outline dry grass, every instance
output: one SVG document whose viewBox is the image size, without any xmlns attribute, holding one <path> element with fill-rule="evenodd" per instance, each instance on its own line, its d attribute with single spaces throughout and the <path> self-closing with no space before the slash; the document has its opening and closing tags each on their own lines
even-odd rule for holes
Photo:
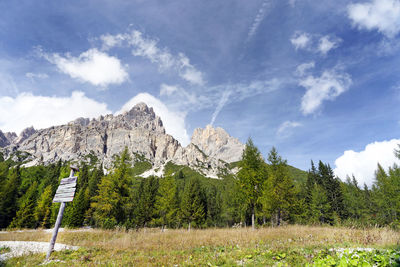
<svg viewBox="0 0 400 267">
<path fill-rule="evenodd" d="M 107 258 L 116 259 L 120 262 L 134 262 L 135 264 L 166 265 L 187 260 L 188 255 L 195 255 L 197 250 L 210 251 L 219 247 L 239 249 L 245 251 L 253 250 L 261 247 L 265 250 L 276 251 L 300 250 L 305 248 L 312 249 L 335 247 L 365 247 L 386 248 L 400 245 L 400 233 L 384 228 L 360 229 L 354 229 L 334 227 L 322 227 L 300 226 L 295 225 L 276 228 L 263 228 L 253 231 L 249 228 L 193 230 L 189 231 L 172 229 L 162 232 L 158 229 L 142 229 L 138 231 L 104 230 L 96 229 L 84 231 L 67 230 L 58 234 L 57 242 L 72 245 L 77 245 L 88 249 L 103 251 L 99 254 L 93 253 L 91 263 L 107 263 Z M 0 240 L 49 241 L 52 234 L 42 231 L 28 231 L 26 232 L 9 232 L 0 234 Z"/>
</svg>

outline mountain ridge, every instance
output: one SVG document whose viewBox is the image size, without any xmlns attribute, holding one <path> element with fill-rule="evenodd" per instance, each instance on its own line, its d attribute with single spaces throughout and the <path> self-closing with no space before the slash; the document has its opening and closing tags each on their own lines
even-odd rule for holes
<svg viewBox="0 0 400 267">
<path fill-rule="evenodd" d="M 189 166 L 209 177 L 217 178 L 223 169 L 226 169 L 227 164 L 240 159 L 244 146 L 239 140 L 229 135 L 224 129 L 208 126 L 204 129 L 199 128 L 194 131 L 191 143 L 184 148 L 173 136 L 166 134 L 161 118 L 157 116 L 152 108 L 143 103 L 139 103 L 130 110 L 118 115 L 107 114 L 96 119 L 78 118 L 67 124 L 36 130 L 32 126 L 26 129 L 18 136 L 14 133 L 3 134 L 0 130 L 0 146 L 5 158 L 12 157 L 17 151 L 27 153 L 26 166 L 30 166 L 53 163 L 58 160 L 71 161 L 83 161 L 86 155 L 93 154 L 101 161 L 105 169 L 111 168 L 113 156 L 122 152 L 126 146 L 133 157 L 142 156 L 151 163 L 153 169 L 157 169 L 171 161 L 175 164 Z"/>
</svg>

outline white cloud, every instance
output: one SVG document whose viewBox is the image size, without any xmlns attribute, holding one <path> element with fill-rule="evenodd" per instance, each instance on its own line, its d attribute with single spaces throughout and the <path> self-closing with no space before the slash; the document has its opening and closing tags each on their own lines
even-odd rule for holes
<svg viewBox="0 0 400 267">
<path fill-rule="evenodd" d="M 231 91 L 226 90 L 222 95 L 222 96 L 213 114 L 212 113 L 212 118 L 210 124 L 211 125 L 213 125 L 215 121 L 216 118 L 226 103 L 228 102 Z"/>
<path fill-rule="evenodd" d="M 266 14 L 268 7 L 268 6 L 270 3 L 270 1 L 268 0 L 264 0 L 261 7 L 258 11 L 256 16 L 249 30 L 247 40 L 248 41 L 254 36 L 260 24 L 264 18 Z"/>
<path fill-rule="evenodd" d="M 301 49 L 307 49 L 311 43 L 312 40 L 310 39 L 312 38 L 310 34 L 303 32 L 295 32 L 295 33 L 290 40 L 292 44 L 295 48 L 296 50 Z"/>
<path fill-rule="evenodd" d="M 397 145 L 400 144 L 400 139 L 393 139 L 389 141 L 375 142 L 367 145 L 363 151 L 357 152 L 350 150 L 344 152 L 344 154 L 335 160 L 336 167 L 333 172 L 344 181 L 345 181 L 347 175 L 351 177 L 353 174 L 361 186 L 365 183 L 369 186 L 372 186 L 375 176 L 378 162 L 384 169 L 390 168 L 395 163 L 399 164 L 399 160 L 394 156 L 394 149 L 398 149 Z"/>
<path fill-rule="evenodd" d="M 338 38 L 334 38 L 327 35 L 320 38 L 318 46 L 318 50 L 321 54 L 325 55 L 331 50 L 337 48 L 342 40 Z"/>
<path fill-rule="evenodd" d="M 311 34 L 304 32 L 296 31 L 290 40 L 292 44 L 296 50 L 301 49 L 316 53 L 320 53 L 325 56 L 330 50 L 337 48 L 342 41 L 342 39 L 334 36 L 328 35 L 322 36 L 318 34 Z"/>
<path fill-rule="evenodd" d="M 309 70 L 314 68 L 315 66 L 315 62 L 311 62 L 307 63 L 304 63 L 300 65 L 296 68 L 296 70 L 295 74 L 298 76 L 304 76 Z"/>
<path fill-rule="evenodd" d="M 298 84 L 306 89 L 306 93 L 302 98 L 301 109 L 304 115 L 307 115 L 316 112 L 320 107 L 324 101 L 329 100 L 334 100 L 340 95 L 346 91 L 350 87 L 351 83 L 351 79 L 349 75 L 345 73 L 341 73 L 334 70 L 323 71 L 323 74 L 319 77 L 315 77 L 311 75 L 301 79 Z"/>
<path fill-rule="evenodd" d="M 163 84 L 161 86 L 160 92 L 160 96 L 164 96 L 165 95 L 169 96 L 179 91 L 179 88 L 176 86 L 169 85 Z"/>
<path fill-rule="evenodd" d="M 301 127 L 302 125 L 302 124 L 298 122 L 288 121 L 284 121 L 279 127 L 276 133 L 279 137 L 284 138 L 288 137 L 291 133 L 291 130 L 294 128 Z"/>
<path fill-rule="evenodd" d="M 190 143 L 190 139 L 185 127 L 185 118 L 186 114 L 184 113 L 170 110 L 165 104 L 158 99 L 151 95 L 147 93 L 140 93 L 128 101 L 116 114 L 119 114 L 123 112 L 128 111 L 135 105 L 142 102 L 146 103 L 150 107 L 152 107 L 154 111 L 161 119 L 165 128 L 166 132 L 171 135 L 176 139 L 184 146 Z"/>
<path fill-rule="evenodd" d="M 41 79 L 45 79 L 49 77 L 47 74 L 43 73 L 33 73 L 29 72 L 25 74 L 26 77 L 32 79 L 37 78 Z"/>
<path fill-rule="evenodd" d="M 68 54 L 64 57 L 57 54 L 47 54 L 42 52 L 41 55 L 53 64 L 55 64 L 60 71 L 70 76 L 83 82 L 88 82 L 96 86 L 100 86 L 105 87 L 110 84 L 120 84 L 128 79 L 128 74 L 122 65 L 119 59 L 93 48 L 83 53 L 77 57 L 73 57 Z"/>
<path fill-rule="evenodd" d="M 104 114 L 111 113 L 107 108 L 107 104 L 98 102 L 85 96 L 84 92 L 75 91 L 69 97 L 43 96 L 36 96 L 30 93 L 22 93 L 14 98 L 8 97 L 0 97 L 0 129 L 3 131 L 13 131 L 18 133 L 27 127 L 33 126 L 38 129 L 67 123 L 79 117 L 87 117 L 92 118 Z"/>
<path fill-rule="evenodd" d="M 373 30 L 377 30 L 382 33 L 388 37 L 394 37 L 399 33 L 400 29 L 400 0 L 373 0 L 368 2 L 362 3 L 351 4 L 347 6 L 349 18 L 352 20 L 353 25 L 360 29 Z"/>
<path fill-rule="evenodd" d="M 292 8 L 295 7 L 296 3 L 296 0 L 289 0 L 289 4 Z"/>
<path fill-rule="evenodd" d="M 144 37 L 142 33 L 136 30 L 135 30 L 130 33 L 111 35 L 109 34 L 100 36 L 100 40 L 103 42 L 103 49 L 107 50 L 115 46 L 121 46 L 125 44 L 132 48 L 132 54 L 135 56 L 140 56 L 148 59 L 153 63 L 158 65 L 160 71 L 168 71 L 172 70 L 176 71 L 181 78 L 195 85 L 204 85 L 204 81 L 203 74 L 194 67 L 190 62 L 189 58 L 182 53 L 178 53 L 178 55 L 171 54 L 167 48 L 159 48 L 157 40 Z"/>
</svg>

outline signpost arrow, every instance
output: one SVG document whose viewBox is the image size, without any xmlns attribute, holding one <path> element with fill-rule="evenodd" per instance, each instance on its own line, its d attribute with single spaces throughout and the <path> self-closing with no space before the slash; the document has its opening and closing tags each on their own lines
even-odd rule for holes
<svg viewBox="0 0 400 267">
<path fill-rule="evenodd" d="M 61 202 L 61 204 L 55 225 L 50 243 L 49 249 L 46 256 L 46 260 L 48 260 L 54 248 L 55 243 L 58 233 L 59 228 L 62 220 L 66 202 L 72 202 L 75 192 L 76 187 L 77 177 L 74 177 L 75 172 L 79 171 L 78 167 L 70 165 L 70 169 L 71 167 L 70 177 L 62 179 L 54 197 L 53 203 Z"/>
</svg>

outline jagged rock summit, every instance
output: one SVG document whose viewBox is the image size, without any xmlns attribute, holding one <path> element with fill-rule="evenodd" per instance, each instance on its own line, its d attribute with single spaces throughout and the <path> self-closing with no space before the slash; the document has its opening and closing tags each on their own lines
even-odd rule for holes
<svg viewBox="0 0 400 267">
<path fill-rule="evenodd" d="M 207 125 L 205 129 L 198 128 L 194 130 L 194 132 L 192 136 L 191 143 L 198 146 L 205 154 L 211 156 L 229 163 L 239 161 L 242 155 L 245 146 L 236 138 L 232 137 L 222 128 L 218 127 L 214 129 L 211 125 Z"/>
<path fill-rule="evenodd" d="M 143 103 L 139 103 L 129 111 L 115 116 L 110 114 L 96 119 L 79 118 L 65 125 L 51 127 L 46 129 L 36 130 L 31 127 L 24 130 L 18 137 L 14 134 L 10 140 L 0 131 L 0 146 L 5 158 L 11 157 L 17 151 L 27 153 L 29 162 L 24 163 L 28 166 L 53 163 L 59 160 L 70 161 L 76 161 L 85 160 L 86 156 L 90 154 L 94 155 L 98 158 L 105 168 L 110 168 L 114 155 L 120 154 L 126 146 L 133 158 L 144 158 L 150 162 L 154 169 L 158 169 L 171 160 L 175 164 L 188 166 L 197 170 L 210 177 L 217 177 L 227 163 L 239 160 L 244 147 L 238 140 L 230 136 L 221 128 L 215 129 L 208 125 L 205 129 L 196 129 L 192 138 L 192 142 L 185 148 L 181 146 L 179 142 L 170 135 L 166 134 L 162 121 L 154 112 L 154 110 Z"/>
</svg>

